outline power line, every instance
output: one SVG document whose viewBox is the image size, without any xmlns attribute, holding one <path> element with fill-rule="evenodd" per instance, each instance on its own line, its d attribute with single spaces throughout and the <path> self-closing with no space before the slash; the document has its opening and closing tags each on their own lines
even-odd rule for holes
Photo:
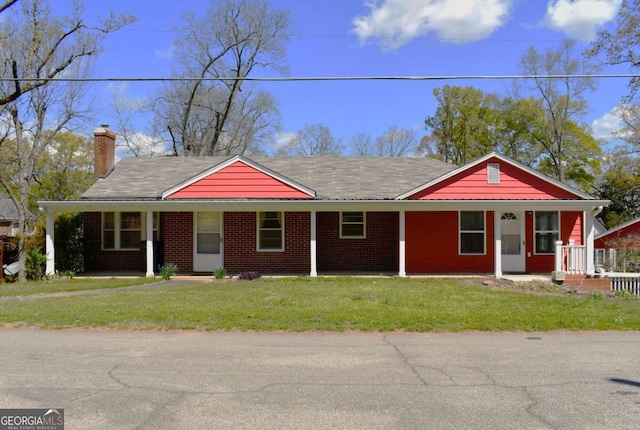
<svg viewBox="0 0 640 430">
<path fill-rule="evenodd" d="M 195 81 L 240 81 L 285 82 L 316 81 L 425 81 L 448 80 L 493 80 L 516 79 L 556 79 L 617 78 L 640 78 L 640 74 L 578 74 L 574 75 L 556 74 L 552 75 L 426 75 L 408 76 L 404 75 L 386 76 L 316 76 L 284 77 L 211 77 L 199 78 L 177 77 L 141 77 L 71 78 L 67 77 L 63 78 L 0 78 L 0 82 L 36 82 L 40 81 L 53 82 L 161 82 L 182 81 L 186 82 Z"/>
</svg>

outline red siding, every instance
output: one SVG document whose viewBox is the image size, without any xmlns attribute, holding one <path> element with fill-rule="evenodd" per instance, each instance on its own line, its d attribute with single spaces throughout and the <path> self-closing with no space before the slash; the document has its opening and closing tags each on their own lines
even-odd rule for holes
<svg viewBox="0 0 640 430">
<path fill-rule="evenodd" d="M 459 255 L 458 242 L 458 212 L 406 212 L 406 268 L 408 273 L 490 273 L 494 271 L 493 212 L 486 212 L 486 253 L 482 255 Z"/>
<path fill-rule="evenodd" d="M 399 239 L 398 226 L 399 218 L 397 212 L 366 212 L 366 239 L 343 239 L 339 238 L 340 228 L 339 212 L 317 213 L 317 263 L 319 272 L 344 271 L 377 272 L 398 272 L 398 259 Z"/>
<path fill-rule="evenodd" d="M 623 244 L 616 242 L 620 242 L 622 238 L 631 237 L 627 242 L 624 247 L 634 246 L 635 247 L 640 247 L 640 241 L 632 239 L 640 237 L 640 221 L 638 221 L 611 233 L 603 236 L 595 240 L 595 248 L 606 248 L 619 247 Z"/>
<path fill-rule="evenodd" d="M 526 223 L 526 250 L 527 254 L 526 261 L 526 271 L 534 273 L 542 273 L 554 271 L 554 262 L 555 256 L 551 254 L 536 254 L 535 249 L 533 212 L 527 210 Z M 562 212 L 560 215 L 560 240 L 567 244 L 570 239 L 574 239 L 576 245 L 583 245 L 583 212 Z"/>
<path fill-rule="evenodd" d="M 561 212 L 561 238 L 565 244 L 570 240 L 574 240 L 576 245 L 583 245 L 583 212 Z"/>
<path fill-rule="evenodd" d="M 572 193 L 498 159 L 490 159 L 461 172 L 446 180 L 410 196 L 409 199 L 458 200 L 498 199 L 503 200 L 528 199 L 544 200 L 563 199 L 574 199 L 578 197 Z M 500 180 L 498 184 L 488 184 L 487 179 L 487 164 L 496 163 L 500 165 Z"/>
<path fill-rule="evenodd" d="M 288 212 L 284 213 L 285 225 L 285 252 L 257 252 L 256 234 L 257 224 L 255 212 L 224 212 L 224 267 L 231 274 L 247 271 L 257 271 L 264 274 L 310 274 L 310 214 L 306 212 Z"/>
<path fill-rule="evenodd" d="M 206 198 L 220 198 L 224 199 L 247 198 L 279 198 L 290 199 L 311 198 L 313 197 L 240 161 L 238 161 L 172 194 L 168 198 L 172 199 L 185 198 L 191 199 Z"/>
</svg>

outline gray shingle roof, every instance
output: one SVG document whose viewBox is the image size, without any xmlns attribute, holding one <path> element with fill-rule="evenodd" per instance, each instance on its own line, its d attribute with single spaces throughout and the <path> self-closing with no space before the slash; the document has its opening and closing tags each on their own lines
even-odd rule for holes
<svg viewBox="0 0 640 430">
<path fill-rule="evenodd" d="M 429 158 L 373 158 L 351 157 L 323 157 L 289 157 L 285 158 L 263 157 L 251 157 L 250 160 L 297 183 L 316 191 L 317 199 L 338 200 L 368 200 L 391 199 L 433 180 L 453 170 L 455 166 Z M 119 161 L 114 170 L 106 177 L 100 179 L 81 197 L 86 200 L 117 200 L 160 199 L 163 192 L 196 176 L 229 159 L 229 157 L 160 157 L 156 158 L 126 158 Z"/>
</svg>

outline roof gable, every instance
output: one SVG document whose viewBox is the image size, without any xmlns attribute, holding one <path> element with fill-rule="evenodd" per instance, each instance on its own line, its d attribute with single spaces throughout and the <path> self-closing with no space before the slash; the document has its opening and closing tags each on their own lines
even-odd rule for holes
<svg viewBox="0 0 640 430">
<path fill-rule="evenodd" d="M 591 197 L 560 182 L 547 177 L 538 172 L 497 153 L 491 153 L 417 188 L 397 197 L 397 199 L 419 200 L 551 200 L 574 199 L 591 199 Z"/>
<path fill-rule="evenodd" d="M 596 235 L 595 239 L 607 238 L 610 236 L 619 236 L 636 235 L 640 235 L 640 218 L 636 218 L 597 235 Z"/>
<path fill-rule="evenodd" d="M 163 193 L 162 199 L 304 199 L 314 198 L 315 192 L 252 161 L 240 156 L 236 156 L 195 176 Z"/>
</svg>

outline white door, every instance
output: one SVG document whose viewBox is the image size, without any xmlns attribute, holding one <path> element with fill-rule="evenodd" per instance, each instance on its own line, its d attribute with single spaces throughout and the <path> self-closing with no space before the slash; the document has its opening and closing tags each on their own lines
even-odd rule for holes
<svg viewBox="0 0 640 430">
<path fill-rule="evenodd" d="M 194 272 L 207 272 L 212 273 L 217 269 L 222 267 L 222 231 L 221 226 L 222 216 L 220 212 L 196 212 L 194 216 Z"/>
<path fill-rule="evenodd" d="M 502 270 L 505 272 L 525 272 L 525 255 L 524 212 L 503 212 L 501 218 Z"/>
</svg>

